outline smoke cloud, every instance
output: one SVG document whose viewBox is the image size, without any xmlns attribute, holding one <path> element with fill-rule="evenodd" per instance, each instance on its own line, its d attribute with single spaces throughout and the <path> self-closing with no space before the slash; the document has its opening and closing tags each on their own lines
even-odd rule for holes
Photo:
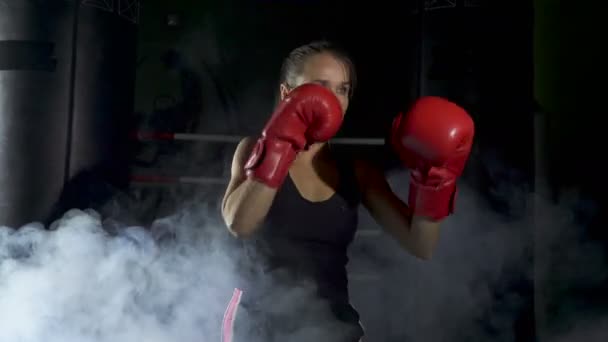
<svg viewBox="0 0 608 342">
<path fill-rule="evenodd" d="M 276 334 L 291 341 L 306 341 L 312 337 L 332 340 L 327 331 L 340 332 L 340 327 L 330 328 L 329 308 L 315 299 L 312 283 L 291 278 L 282 273 L 262 274 L 262 260 L 253 248 L 243 248 L 214 217 L 203 202 L 194 204 L 183 204 L 174 215 L 156 220 L 149 228 L 123 225 L 113 217 L 104 217 L 95 210 L 70 210 L 48 230 L 40 224 L 29 224 L 17 230 L 7 227 L 0 227 L 0 341 L 40 342 L 101 341 L 220 341 L 222 318 L 235 286 L 258 280 L 275 294 L 265 301 L 273 315 L 286 315 L 296 309 L 297 315 L 291 315 L 288 326 L 281 326 Z M 253 313 L 241 307 L 237 321 L 240 329 L 250 329 L 250 342 L 268 341 L 256 326 L 247 326 L 247 316 Z"/>
<path fill-rule="evenodd" d="M 371 241 L 360 240 L 353 252 L 353 263 L 363 269 L 375 269 L 380 279 L 374 284 L 364 284 L 383 294 L 381 300 L 386 305 L 369 320 L 384 328 L 377 332 L 378 338 L 387 341 L 514 341 L 513 327 L 526 304 L 526 282 L 532 279 L 531 255 L 533 226 L 531 222 L 510 222 L 492 211 L 481 197 L 468 187 L 460 186 L 456 214 L 448 218 L 442 226 L 440 240 L 433 258 L 427 261 L 417 259 L 407 254 L 397 243 L 385 236 L 375 238 Z M 393 189 L 402 198 L 407 198 L 409 174 L 404 171 L 391 174 L 389 181 Z M 370 306 L 362 296 L 355 295 L 355 302 L 360 301 L 359 306 Z M 363 219 L 369 223 L 370 218 L 363 213 Z"/>
<path fill-rule="evenodd" d="M 325 335 L 327 330 L 338 332 L 342 328 L 330 322 L 328 308 L 314 298 L 313 284 L 292 279 L 283 274 L 263 274 L 256 251 L 241 248 L 240 243 L 229 237 L 224 226 L 206 206 L 207 200 L 186 206 L 179 197 L 174 199 L 181 206 L 171 215 L 145 228 L 135 224 L 138 206 L 125 205 L 126 198 L 114 203 L 103 212 L 71 210 L 49 228 L 35 223 L 18 229 L 0 226 L 0 341 L 30 342 L 219 341 L 222 317 L 236 283 L 260 281 L 276 294 L 267 303 L 273 315 L 284 315 L 296 311 L 289 326 L 280 326 L 279 341 L 332 341 L 333 337 Z M 590 305 L 590 298 L 578 298 L 570 294 L 573 289 L 600 288 L 607 278 L 604 246 L 585 238 L 584 225 L 573 216 L 573 207 L 582 201 L 576 194 L 554 204 L 533 195 L 513 181 L 506 181 L 489 190 L 518 213 L 513 216 L 501 216 L 473 189 L 461 185 L 455 214 L 443 224 L 441 241 L 432 260 L 422 261 L 408 255 L 389 236 L 359 237 L 350 249 L 351 295 L 366 328 L 367 341 L 453 342 L 458 341 L 515 341 L 521 325 L 537 325 L 542 341 L 606 341 L 608 313 Z M 231 56 L 221 55 L 226 49 L 217 38 L 221 29 L 209 18 L 206 26 L 185 36 L 175 48 L 183 58 L 180 71 L 186 71 L 204 101 L 189 106 L 197 124 L 193 131 L 226 132 L 257 131 L 272 108 L 273 77 L 259 78 L 260 71 Z M 224 170 L 233 149 L 195 143 L 180 153 L 168 153 L 153 166 L 179 172 L 216 175 Z M 402 199 L 407 198 L 409 176 L 406 171 L 390 174 L 390 184 Z M 379 229 L 365 210 L 361 210 L 360 231 L 374 231 Z M 249 342 L 270 342 L 257 332 L 257 326 L 243 326 L 252 332 Z M 241 324 L 256 312 L 240 311 Z M 268 75 L 274 75 L 273 68 L 260 63 Z M 218 155 L 225 157 L 224 163 L 217 163 Z M 235 115 L 242 112 L 247 114 L 237 120 Z"/>
<path fill-rule="evenodd" d="M 395 242 L 385 235 L 358 239 L 351 249 L 351 274 L 374 274 L 376 279 L 351 282 L 353 301 L 362 310 L 363 324 L 369 326 L 368 333 L 372 340 L 393 341 L 512 341 L 525 340 L 535 326 L 541 341 L 597 340 L 598 336 L 606 336 L 606 313 L 584 308 L 594 306 L 592 301 L 572 291 L 585 288 L 601 288 L 602 281 L 606 280 L 605 252 L 600 244 L 585 238 L 585 225 L 574 214 L 586 201 L 580 194 L 570 193 L 556 203 L 530 193 L 522 185 L 502 183 L 496 189 L 508 189 L 500 192 L 520 214 L 512 216 L 498 214 L 479 193 L 464 185 L 460 187 L 456 213 L 444 222 L 436 252 L 431 260 L 423 261 L 410 256 Z M 408 174 L 404 171 L 392 173 L 389 178 L 392 188 L 402 198 L 407 198 Z M 377 229 L 371 218 L 362 210 L 362 227 Z M 588 216 L 593 214 L 593 208 L 586 204 Z M 550 311 L 558 306 L 563 314 Z M 567 304 L 574 299 L 577 304 Z"/>
<path fill-rule="evenodd" d="M 315 299 L 312 284 L 290 278 L 284 274 L 262 274 L 261 261 L 253 249 L 242 248 L 240 241 L 232 238 L 204 200 L 182 205 L 173 215 L 157 220 L 148 228 L 122 224 L 116 218 L 119 204 L 113 204 L 115 217 L 104 216 L 96 211 L 71 210 L 47 229 L 38 223 L 16 229 L 0 227 L 0 341 L 36 342 L 41 341 L 219 341 L 222 316 L 236 283 L 256 280 L 276 293 L 267 303 L 274 315 L 285 315 L 297 308 L 289 327 L 281 327 L 281 339 L 292 341 L 317 339 L 331 341 L 332 337 L 323 335 L 324 325 L 331 324 L 328 308 Z M 537 324 L 544 341 L 598 341 L 604 336 L 608 315 L 586 298 L 571 295 L 572 289 L 599 288 L 606 280 L 605 252 L 600 244 L 588 240 L 576 213 L 595 210 L 587 204 L 580 211 L 581 196 L 572 195 L 555 205 L 529 194 L 514 197 L 526 201 L 524 216 L 506 218 L 489 209 L 487 201 L 470 188 L 461 185 L 456 214 L 444 223 L 440 243 L 432 260 L 422 261 L 408 255 L 389 236 L 359 237 L 350 249 L 351 296 L 362 317 L 368 341 L 515 341 L 517 326 Z M 391 174 L 388 180 L 401 197 L 407 192 L 407 172 Z M 360 230 L 379 229 L 362 209 Z M 535 323 L 531 304 L 533 298 L 544 319 Z M 241 326 L 252 331 L 252 342 L 265 341 L 256 331 L 257 327 Z M 252 313 L 243 309 L 239 313 L 243 324 Z M 338 332 L 341 327 L 335 326 L 328 330 Z"/>
<path fill-rule="evenodd" d="M 0 231 L 0 333 L 0 341 L 135 341 L 196 341 L 219 340 L 212 333 L 219 333 L 217 316 L 222 313 L 231 291 L 225 287 L 231 282 L 233 264 L 227 251 L 202 238 L 201 229 L 189 225 L 195 222 L 174 217 L 159 223 L 150 232 L 140 227 L 123 227 L 115 234 L 109 234 L 102 224 L 102 218 L 95 212 L 74 210 L 67 213 L 50 231 L 39 225 L 33 224 L 14 230 L 4 227 Z M 174 239 L 165 239 L 169 235 L 175 235 Z M 166 226 L 177 230 L 168 231 Z"/>
</svg>

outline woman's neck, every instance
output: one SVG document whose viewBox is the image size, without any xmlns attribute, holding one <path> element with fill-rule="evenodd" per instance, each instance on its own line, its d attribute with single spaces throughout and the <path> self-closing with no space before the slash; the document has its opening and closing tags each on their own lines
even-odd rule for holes
<svg viewBox="0 0 608 342">
<path fill-rule="evenodd" d="M 307 150 L 299 152 L 296 158 L 295 163 L 302 165 L 307 165 L 312 166 L 316 159 L 325 157 L 329 151 L 328 144 L 326 143 L 320 143 L 318 144 L 314 144 L 310 146 Z"/>
</svg>

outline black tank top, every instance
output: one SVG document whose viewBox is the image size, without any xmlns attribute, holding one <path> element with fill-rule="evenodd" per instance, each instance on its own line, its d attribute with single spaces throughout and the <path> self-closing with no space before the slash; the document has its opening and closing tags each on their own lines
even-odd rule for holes
<svg viewBox="0 0 608 342">
<path fill-rule="evenodd" d="M 261 244 L 266 260 L 264 273 L 278 270 L 288 272 L 290 277 L 312 280 L 317 288 L 319 296 L 335 303 L 348 303 L 348 286 L 346 266 L 348 261 L 347 250 L 355 235 L 358 222 L 358 208 L 360 197 L 351 162 L 346 158 L 337 156 L 333 153 L 336 160 L 339 174 L 339 181 L 335 194 L 325 201 L 312 202 L 302 197 L 290 176 L 286 177 L 285 181 L 278 191 L 257 239 Z"/>
</svg>

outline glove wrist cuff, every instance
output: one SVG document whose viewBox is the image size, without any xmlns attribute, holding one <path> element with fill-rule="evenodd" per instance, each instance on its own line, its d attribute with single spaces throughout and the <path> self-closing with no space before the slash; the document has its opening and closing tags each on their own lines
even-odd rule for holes
<svg viewBox="0 0 608 342">
<path fill-rule="evenodd" d="M 296 153 L 291 143 L 282 140 L 266 138 L 260 138 L 257 142 L 245 166 L 247 177 L 263 183 L 272 188 L 279 188 L 282 184 L 288 173 L 290 167 L 296 156 Z"/>
<path fill-rule="evenodd" d="M 419 183 L 411 179 L 409 189 L 408 204 L 414 215 L 426 217 L 438 221 L 450 215 L 454 212 L 454 203 L 457 190 L 455 182 L 450 182 L 450 184 L 438 186 L 430 186 Z"/>
</svg>

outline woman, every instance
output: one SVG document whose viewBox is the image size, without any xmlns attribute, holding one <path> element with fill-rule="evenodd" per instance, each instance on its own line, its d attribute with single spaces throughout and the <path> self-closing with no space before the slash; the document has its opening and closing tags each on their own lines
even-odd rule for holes
<svg viewBox="0 0 608 342">
<path fill-rule="evenodd" d="M 222 213 L 229 230 L 234 236 L 264 243 L 265 266 L 273 270 L 287 270 L 290 277 L 313 280 L 317 297 L 329 307 L 330 316 L 324 319 L 336 321 L 336 325 L 324 325 L 322 341 L 358 342 L 363 336 L 358 314 L 349 303 L 346 277 L 347 249 L 353 239 L 357 225 L 357 207 L 361 203 L 380 225 L 414 256 L 424 259 L 430 258 L 438 240 L 441 220 L 452 212 L 457 180 L 468 157 L 473 137 L 473 123 L 464 110 L 441 98 L 431 97 L 420 99 L 406 115 L 398 115 L 393 122 L 392 144 L 400 158 L 411 171 L 409 200 L 407 205 L 393 193 L 381 171 L 363 161 L 349 161 L 337 155 L 327 142 L 339 129 L 353 93 L 356 77 L 353 64 L 346 53 L 329 42 L 321 41 L 302 46 L 292 51 L 283 64 L 280 83 L 280 102 L 259 138 L 246 138 L 238 145 L 233 160 L 232 175 L 222 203 Z M 224 341 L 255 341 L 252 330 L 238 327 L 248 324 L 260 330 L 263 315 L 272 310 L 262 298 L 273 297 L 272 290 L 265 292 L 259 278 L 253 290 L 237 290 L 226 312 L 223 330 Z M 292 326 L 291 318 L 300 315 L 302 324 L 307 321 L 295 302 L 291 307 L 294 312 L 281 311 L 272 318 L 264 317 L 273 323 L 262 332 L 264 341 L 299 341 L 296 327 Z M 303 337 L 301 341 L 312 341 L 313 332 Z"/>
</svg>

